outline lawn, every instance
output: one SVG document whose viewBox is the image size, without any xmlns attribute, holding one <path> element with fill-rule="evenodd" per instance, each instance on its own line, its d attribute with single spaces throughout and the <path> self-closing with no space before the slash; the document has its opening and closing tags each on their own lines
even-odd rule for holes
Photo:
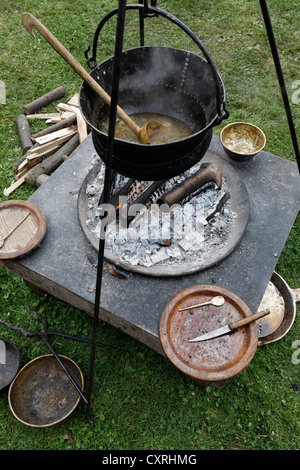
<svg viewBox="0 0 300 470">
<path fill-rule="evenodd" d="M 103 322 L 99 322 L 99 341 L 126 349 L 128 354 L 102 348 L 97 350 L 91 418 L 86 420 L 86 408 L 83 401 L 66 420 L 47 428 L 30 428 L 16 420 L 9 409 L 6 391 L 0 392 L 0 450 L 7 450 L 235 450 L 300 450 L 300 364 L 293 360 L 293 342 L 300 339 L 299 314 L 291 330 L 281 341 L 258 349 L 252 361 L 244 371 L 228 381 L 223 390 L 210 386 L 203 389 L 176 370 L 170 362 L 139 342 Z M 0 141 L 0 202 L 7 200 L 3 193 L 14 177 L 13 164 L 23 155 L 15 120 L 25 104 L 61 85 L 67 89 L 66 101 L 78 91 L 81 80 L 38 34 L 34 40 L 21 25 L 22 12 L 28 11 L 41 20 L 87 69 L 84 52 L 92 41 L 98 22 L 119 2 L 110 0 L 73 1 L 69 0 L 16 0 L 9 2 L 1 1 L 0 24 L 0 79 L 6 87 L 6 104 L 1 104 Z M 258 0 L 219 0 L 215 3 L 208 0 L 157 0 L 158 7 L 173 14 L 193 30 L 204 43 L 225 83 L 230 121 L 248 121 L 260 126 L 267 136 L 266 150 L 288 160 L 296 161 L 271 53 Z M 52 329 L 90 338 L 92 331 L 91 317 L 52 296 L 41 297 L 31 292 L 23 280 L 1 269 L 0 274 L 0 319 L 33 331 L 40 329 L 40 325 L 27 311 L 25 306 L 46 318 Z M 300 14 L 298 1 L 270 0 L 268 4 L 286 83 L 297 134 L 300 128 L 299 73 Z M 298 215 L 275 269 L 292 288 L 300 287 L 300 219 Z M 148 18 L 146 22 L 145 43 L 166 45 L 198 52 L 195 45 L 178 28 L 161 18 Z M 48 351 L 41 339 L 29 339 L 0 325 L 0 335 L 14 342 L 20 350 L 22 365 Z M 55 350 L 74 359 L 83 371 L 87 384 L 90 353 L 90 346 L 54 336 L 51 341 Z M 112 55 L 114 50 L 115 20 L 105 27 L 98 53 L 98 62 Z M 138 45 L 138 20 L 136 12 L 126 14 L 124 49 Z M 23 183 L 8 199 L 28 199 L 37 188 Z M 45 123 L 31 121 L 32 133 L 39 131 Z M 54 113 L 56 104 L 50 104 L 45 111 Z M 213 131 L 219 134 L 226 122 Z"/>
</svg>

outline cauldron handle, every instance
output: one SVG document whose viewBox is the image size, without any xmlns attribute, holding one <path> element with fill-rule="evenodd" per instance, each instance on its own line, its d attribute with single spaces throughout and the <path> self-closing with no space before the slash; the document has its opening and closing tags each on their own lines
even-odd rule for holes
<svg viewBox="0 0 300 470">
<path fill-rule="evenodd" d="M 215 66 L 209 54 L 204 46 L 195 33 L 176 17 L 169 13 L 156 7 L 147 5 L 147 15 L 152 14 L 156 16 L 159 15 L 170 21 L 182 29 L 195 43 L 198 46 L 210 67 L 214 78 L 216 90 L 216 101 L 217 113 L 218 115 L 216 119 L 212 124 L 212 126 L 220 124 L 223 119 L 227 119 L 229 117 L 229 113 L 225 105 L 225 102 L 222 103 L 222 96 L 219 75 Z M 98 65 L 96 59 L 97 48 L 99 36 L 102 29 L 109 20 L 111 18 L 118 13 L 118 7 L 107 14 L 100 22 L 95 32 L 93 44 L 93 54 L 90 58 L 88 54 L 90 50 L 90 45 L 85 52 L 85 56 L 87 60 L 87 64 L 92 70 Z M 144 12 L 144 4 L 132 4 L 130 5 L 126 5 L 126 10 L 139 10 L 140 12 Z"/>
</svg>

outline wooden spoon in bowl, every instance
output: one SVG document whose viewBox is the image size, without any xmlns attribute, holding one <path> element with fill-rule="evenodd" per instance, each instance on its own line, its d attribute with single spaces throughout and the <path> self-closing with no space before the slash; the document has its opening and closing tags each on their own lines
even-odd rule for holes
<svg viewBox="0 0 300 470">
<path fill-rule="evenodd" d="M 34 37 L 33 28 L 34 26 L 52 47 L 76 72 L 109 106 L 111 102 L 111 98 L 105 91 L 91 76 L 73 56 L 54 36 L 42 23 L 29 13 L 24 13 L 22 17 L 22 23 L 26 30 Z M 141 128 L 125 113 L 123 109 L 117 106 L 117 113 L 118 115 L 139 139 L 142 144 L 150 144 L 149 137 L 155 132 L 161 130 L 165 130 L 165 126 L 156 121 L 149 121 Z"/>
<path fill-rule="evenodd" d="M 29 212 L 17 223 L 18 224 L 14 226 L 4 237 L 0 238 L 0 248 L 4 245 L 5 241 L 25 220 L 30 214 L 30 212 Z"/>
<path fill-rule="evenodd" d="M 179 311 L 182 311 L 208 305 L 218 306 L 222 306 L 225 302 L 225 299 L 221 296 L 215 296 L 209 301 L 194 305 L 186 307 L 179 309 Z"/>
</svg>

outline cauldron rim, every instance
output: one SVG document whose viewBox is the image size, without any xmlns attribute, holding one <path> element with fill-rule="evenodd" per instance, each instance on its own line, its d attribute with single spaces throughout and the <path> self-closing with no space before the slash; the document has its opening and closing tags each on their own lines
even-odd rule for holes
<svg viewBox="0 0 300 470">
<path fill-rule="evenodd" d="M 220 117 L 216 111 L 215 115 L 207 125 L 203 128 L 196 132 L 194 132 L 189 136 L 178 140 L 174 140 L 170 142 L 164 143 L 155 143 L 151 144 L 151 148 L 162 148 L 170 146 L 183 141 L 188 142 L 198 136 L 202 134 L 206 134 L 208 130 L 212 128 L 219 121 Z M 184 49 L 181 49 L 168 46 L 141 46 L 133 48 L 127 49 L 122 51 L 122 55 L 125 54 L 130 53 L 136 50 L 145 49 L 162 49 L 176 51 L 191 55 L 199 59 L 209 65 L 206 59 L 195 53 Z M 93 124 L 92 124 L 83 111 L 83 108 L 81 102 L 82 92 L 85 86 L 89 86 L 83 81 L 80 86 L 79 93 L 79 108 L 82 115 L 84 119 L 90 128 L 98 134 L 102 135 L 105 138 L 109 137 L 103 132 Z M 127 143 L 137 148 L 146 146 L 140 143 L 121 139 L 114 137 L 114 140 L 123 144 Z M 111 56 L 95 66 L 90 73 L 92 73 L 105 63 L 112 62 L 115 56 Z M 219 85 L 222 89 L 223 97 L 223 102 L 225 102 L 226 95 L 224 83 L 219 73 L 217 72 L 220 81 Z"/>
</svg>

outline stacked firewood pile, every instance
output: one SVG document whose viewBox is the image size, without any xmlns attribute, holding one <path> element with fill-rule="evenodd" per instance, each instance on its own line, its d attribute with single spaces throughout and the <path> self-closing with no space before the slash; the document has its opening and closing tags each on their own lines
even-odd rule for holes
<svg viewBox="0 0 300 470">
<path fill-rule="evenodd" d="M 55 89 L 23 107 L 23 114 L 19 115 L 16 120 L 22 146 L 23 154 L 19 160 L 13 165 L 16 175 L 9 188 L 4 188 L 4 195 L 8 196 L 16 189 L 25 182 L 33 185 L 37 187 L 41 185 L 76 148 L 87 136 L 89 131 L 79 109 L 78 98 L 78 94 L 76 94 L 69 100 L 67 104 L 59 103 L 56 108 L 57 113 L 50 113 L 38 114 L 36 111 L 40 110 L 50 103 L 61 99 L 66 93 L 65 88 L 61 86 Z M 32 135 L 30 128 L 30 121 L 34 119 L 44 119 L 49 126 L 36 134 Z"/>
</svg>

